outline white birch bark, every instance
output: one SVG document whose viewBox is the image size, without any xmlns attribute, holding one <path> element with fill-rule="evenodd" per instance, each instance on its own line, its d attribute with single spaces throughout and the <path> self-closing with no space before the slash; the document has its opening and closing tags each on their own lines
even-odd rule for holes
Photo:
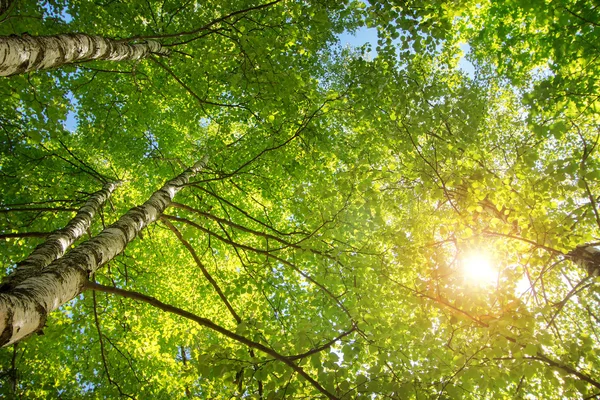
<svg viewBox="0 0 600 400">
<path fill-rule="evenodd" d="M 91 224 L 94 217 L 118 185 L 117 183 L 107 183 L 101 190 L 93 194 L 87 201 L 78 211 L 75 217 L 63 228 L 49 235 L 45 241 L 36 247 L 32 253 L 26 258 L 16 265 L 16 269 L 8 276 L 4 280 L 0 288 L 5 290 L 14 287 L 25 279 L 38 273 L 52 262 L 63 256 L 67 249 L 87 231 Z"/>
<path fill-rule="evenodd" d="M 53 262 L 38 274 L 28 278 L 9 291 L 0 294 L 0 347 L 14 343 L 39 330 L 44 326 L 47 314 L 56 309 L 82 292 L 84 286 L 89 276 L 124 250 L 128 243 L 132 241 L 141 230 L 159 217 L 184 184 L 204 167 L 208 157 L 204 158 L 175 178 L 169 181 L 143 204 L 128 211 L 116 222 L 105 229 L 95 237 L 71 250 L 63 257 Z"/>
<path fill-rule="evenodd" d="M 600 247 L 595 243 L 593 244 L 588 244 L 576 247 L 576 248 L 568 253 L 567 256 L 569 258 L 575 263 L 586 270 L 590 276 L 595 277 L 600 276 Z"/>
<path fill-rule="evenodd" d="M 37 70 L 49 69 L 76 62 L 96 60 L 118 61 L 127 60 L 139 60 L 151 54 L 169 55 L 169 51 L 165 49 L 157 41 L 149 41 L 145 43 L 130 44 L 107 38 L 79 33 L 50 36 L 40 36 L 36 37 L 28 35 L 18 36 L 0 37 L 0 76 L 9 76 Z"/>
</svg>

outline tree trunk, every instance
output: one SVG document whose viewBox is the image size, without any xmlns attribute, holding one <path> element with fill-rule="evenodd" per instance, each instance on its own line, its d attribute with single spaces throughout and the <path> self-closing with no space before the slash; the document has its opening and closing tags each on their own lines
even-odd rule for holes
<svg viewBox="0 0 600 400">
<path fill-rule="evenodd" d="M 600 248 L 596 242 L 592 244 L 588 244 L 576 247 L 576 248 L 568 253 L 567 256 L 569 258 L 578 265 L 583 268 L 588 272 L 588 275 L 593 277 L 600 276 Z"/>
<path fill-rule="evenodd" d="M 53 262 L 36 275 L 28 278 L 9 291 L 0 293 L 0 346 L 12 344 L 41 329 L 45 323 L 47 314 L 81 293 L 88 279 L 89 275 L 121 253 L 142 229 L 158 218 L 169 204 L 174 196 L 188 180 L 203 168 L 208 158 L 204 158 L 175 178 L 169 181 L 142 205 L 131 209 L 116 222 L 105 229 L 95 237 L 71 250 L 63 257 Z"/>
<path fill-rule="evenodd" d="M 101 190 L 93 194 L 84 205 L 78 211 L 75 217 L 63 228 L 58 230 L 47 237 L 46 241 L 37 246 L 35 250 L 25 259 L 16 265 L 16 269 L 8 276 L 4 280 L 0 287 L 0 291 L 7 291 L 14 287 L 29 277 L 36 275 L 52 262 L 63 256 L 67 249 L 86 232 L 91 225 L 93 219 L 107 199 L 108 199 L 118 184 L 114 183 L 107 183 Z"/>
<path fill-rule="evenodd" d="M 0 37 L 0 76 L 9 76 L 36 70 L 55 68 L 63 65 L 77 62 L 97 60 L 117 61 L 128 60 L 138 60 L 152 54 L 168 55 L 168 50 L 164 49 L 158 42 L 150 41 L 145 43 L 131 44 L 107 38 L 79 33 L 50 36 L 42 36 L 36 37 L 28 35 L 18 36 Z"/>
<path fill-rule="evenodd" d="M 4 14 L 10 7 L 13 1 L 14 0 L 0 0 L 0 15 Z"/>
</svg>

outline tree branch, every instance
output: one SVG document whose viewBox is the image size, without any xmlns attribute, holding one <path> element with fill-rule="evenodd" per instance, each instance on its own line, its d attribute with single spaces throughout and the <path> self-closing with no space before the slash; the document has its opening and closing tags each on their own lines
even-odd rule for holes
<svg viewBox="0 0 600 400">
<path fill-rule="evenodd" d="M 228 330 L 216 324 L 210 320 L 179 308 L 162 302 L 153 297 L 137 292 L 101 285 L 94 282 L 87 281 L 85 288 L 98 291 L 115 294 L 124 297 L 140 301 L 151 305 L 164 311 L 178 315 L 195 322 L 202 326 L 206 327 L 247 346 L 258 350 L 287 365 L 310 383 L 317 390 L 331 400 L 338 400 L 338 398 L 329 392 L 299 366 L 288 358 L 280 354 L 274 350 Z"/>
<path fill-rule="evenodd" d="M 15 238 L 27 238 L 31 237 L 40 238 L 45 238 L 53 232 L 21 232 L 19 233 L 0 233 L 0 239 Z"/>
<path fill-rule="evenodd" d="M 211 28 L 211 27 L 237 15 L 259 10 L 267 8 L 280 2 L 282 0 L 277 0 L 261 5 L 251 7 L 244 9 L 235 11 L 220 17 L 198 28 L 192 30 L 170 34 L 152 35 L 143 35 L 131 37 L 119 40 L 121 42 L 126 42 L 151 39 L 161 39 L 178 37 L 192 35 Z"/>
<path fill-rule="evenodd" d="M 198 229 L 234 247 L 237 247 L 270 257 L 289 267 L 313 284 L 319 288 L 331 298 L 344 312 L 353 323 L 354 319 L 347 309 L 339 299 L 340 296 L 336 296 L 322 284 L 317 281 L 311 276 L 303 271 L 292 263 L 282 258 L 275 256 L 268 250 L 259 249 L 246 245 L 238 243 L 223 237 L 185 218 L 164 214 L 160 217 L 162 220 L 169 219 L 185 223 Z"/>
<path fill-rule="evenodd" d="M 162 219 L 162 221 L 176 236 L 179 240 L 189 252 L 199 268 L 200 268 L 202 272 L 205 277 L 213 287 L 231 314 L 236 323 L 239 324 L 243 321 L 241 318 L 233 308 L 216 281 L 212 277 L 198 256 L 193 248 L 188 241 L 184 239 L 182 235 L 176 227 L 166 219 Z"/>
</svg>

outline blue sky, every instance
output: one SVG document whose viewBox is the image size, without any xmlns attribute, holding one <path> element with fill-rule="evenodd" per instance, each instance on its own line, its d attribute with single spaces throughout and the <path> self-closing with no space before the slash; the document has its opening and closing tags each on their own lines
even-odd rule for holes
<svg viewBox="0 0 600 400">
<path fill-rule="evenodd" d="M 367 43 L 371 43 L 372 50 L 371 51 L 373 56 L 376 56 L 377 36 L 377 28 L 372 28 L 362 27 L 353 34 L 346 32 L 338 36 L 342 46 L 349 45 L 355 47 L 359 47 Z M 466 73 L 469 77 L 474 78 L 474 65 L 463 56 L 460 60 L 458 65 L 459 69 Z M 466 56 L 469 52 L 471 47 L 467 44 L 461 44 L 460 48 Z"/>
<path fill-rule="evenodd" d="M 342 46 L 348 46 L 359 47 L 367 43 L 371 43 L 372 50 L 371 51 L 373 56 L 376 56 L 377 36 L 377 28 L 372 28 L 362 27 L 353 34 L 346 32 L 338 36 Z M 459 68 L 472 78 L 474 77 L 474 66 L 463 56 L 459 62 Z M 65 121 L 64 126 L 71 131 L 75 130 L 77 125 L 76 114 L 73 112 L 69 112 Z M 470 50 L 469 44 L 463 44 L 461 47 L 466 56 Z M 71 95 L 70 100 L 76 108 L 78 105 L 77 101 Z"/>
<path fill-rule="evenodd" d="M 363 45 L 367 43 L 371 43 L 374 50 L 377 42 L 377 28 L 371 28 L 361 27 L 355 34 L 351 34 L 346 32 L 338 36 L 342 45 L 343 46 L 350 45 L 354 47 L 358 47 Z"/>
</svg>

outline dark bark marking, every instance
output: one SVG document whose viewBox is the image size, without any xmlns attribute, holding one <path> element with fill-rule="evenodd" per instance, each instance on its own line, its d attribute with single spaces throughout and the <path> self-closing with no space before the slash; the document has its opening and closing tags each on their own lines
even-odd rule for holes
<svg viewBox="0 0 600 400">
<path fill-rule="evenodd" d="M 45 47 L 46 46 L 42 46 L 38 45 L 39 51 L 37 55 L 35 60 L 31 63 L 31 68 L 32 66 L 34 70 L 37 70 L 44 59 L 46 54 Z M 37 45 L 38 41 L 35 38 L 29 37 L 36 42 Z M 31 43 L 27 42 L 28 46 L 31 46 Z M 31 47 L 29 50 L 31 51 Z"/>
<path fill-rule="evenodd" d="M 5 328 L 1 334 L 0 335 L 0 347 L 4 345 L 9 342 L 12 337 L 13 333 L 13 318 L 14 314 L 13 310 L 9 309 L 6 315 L 5 320 Z"/>
</svg>

